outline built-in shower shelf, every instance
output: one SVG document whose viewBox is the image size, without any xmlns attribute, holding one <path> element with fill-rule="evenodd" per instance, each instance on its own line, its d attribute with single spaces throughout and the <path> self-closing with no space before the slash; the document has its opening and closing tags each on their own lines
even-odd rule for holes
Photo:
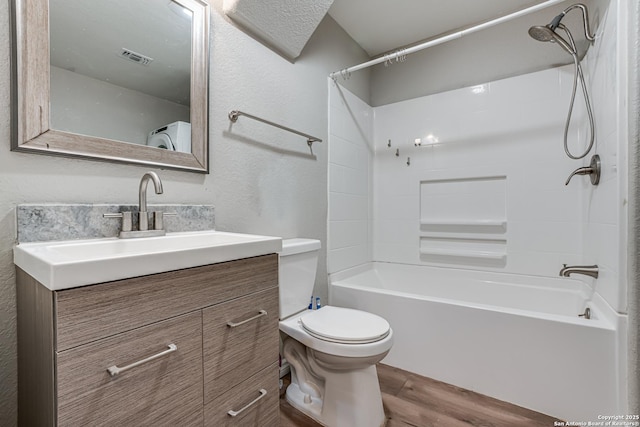
<svg viewBox="0 0 640 427">
<path fill-rule="evenodd" d="M 420 254 L 427 256 L 447 257 L 470 258 L 501 261 L 505 261 L 507 256 L 506 253 L 501 253 L 486 251 L 460 250 L 420 249 Z"/>
<path fill-rule="evenodd" d="M 446 219 L 432 220 L 421 219 L 420 224 L 420 230 L 423 235 L 440 236 L 448 235 L 461 237 L 464 235 L 468 236 L 477 235 L 482 235 L 486 237 L 495 237 L 506 234 L 507 225 L 507 221 L 503 219 Z"/>
<path fill-rule="evenodd" d="M 428 220 L 424 219 L 420 221 L 421 226 L 440 226 L 444 227 L 455 226 L 484 226 L 499 227 L 506 228 L 507 222 L 506 220 L 478 219 L 463 219 L 459 220 L 445 219 L 430 219 Z"/>
<path fill-rule="evenodd" d="M 420 262 L 455 265 L 502 268 L 506 265 L 507 251 L 507 243 L 506 174 L 493 176 L 472 176 L 454 177 L 450 176 L 439 179 L 424 180 L 420 182 L 419 249 Z"/>
<path fill-rule="evenodd" d="M 505 231 L 499 229 L 490 231 L 486 229 L 480 231 L 476 229 L 455 230 L 445 229 L 440 230 L 430 229 L 426 230 L 422 228 L 418 236 L 421 238 L 434 239 L 443 240 L 441 239 L 470 240 L 470 241 L 479 239 L 486 240 L 505 240 Z"/>
</svg>

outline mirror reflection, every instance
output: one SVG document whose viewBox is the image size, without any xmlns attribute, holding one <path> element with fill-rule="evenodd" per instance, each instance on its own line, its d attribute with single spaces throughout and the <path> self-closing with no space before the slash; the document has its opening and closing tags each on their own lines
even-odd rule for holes
<svg viewBox="0 0 640 427">
<path fill-rule="evenodd" d="M 50 0 L 51 129 L 176 151 L 191 153 L 190 97 L 191 71 L 192 12 L 176 2 L 169 0 Z"/>
</svg>

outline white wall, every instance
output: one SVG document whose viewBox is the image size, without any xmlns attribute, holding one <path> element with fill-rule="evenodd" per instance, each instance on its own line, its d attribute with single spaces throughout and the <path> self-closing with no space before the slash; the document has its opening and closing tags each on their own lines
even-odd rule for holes
<svg viewBox="0 0 640 427">
<path fill-rule="evenodd" d="M 205 175 L 169 170 L 158 171 L 164 183 L 163 196 L 150 195 L 150 203 L 196 203 L 213 204 L 216 208 L 217 229 L 288 237 L 299 236 L 318 238 L 326 244 L 328 98 L 326 78 L 329 73 L 347 64 L 365 61 L 368 56 L 329 18 L 325 19 L 295 63 L 289 62 L 227 22 L 219 13 L 222 1 L 215 0 L 212 15 L 210 94 L 210 145 L 211 175 Z M 90 203 L 137 203 L 138 181 L 148 167 L 105 163 L 83 160 L 10 152 L 10 74 L 8 61 L 0 61 L 0 385 L 0 426 L 16 425 L 16 363 L 15 284 L 12 248 L 16 234 L 14 212 L 15 204 L 33 202 Z M 314 145 L 314 157 L 310 156 L 304 139 L 256 122 L 241 119 L 231 127 L 227 115 L 231 109 L 242 109 L 322 138 L 325 142 Z M 0 2 L 0 58 L 10 58 L 8 2 Z M 354 76 L 347 84 L 351 90 L 368 101 L 368 74 Z M 326 261 L 324 257 L 319 267 L 316 293 L 326 299 Z"/>
<path fill-rule="evenodd" d="M 373 108 L 336 82 L 328 78 L 329 90 L 329 179 L 328 272 L 331 273 L 372 261 L 372 173 L 373 149 L 372 139 L 373 125 Z"/>
<path fill-rule="evenodd" d="M 178 121 L 190 122 L 189 107 L 105 82 L 52 66 L 51 71 L 51 125 L 53 129 L 145 145 L 148 133 L 162 126 Z"/>
</svg>

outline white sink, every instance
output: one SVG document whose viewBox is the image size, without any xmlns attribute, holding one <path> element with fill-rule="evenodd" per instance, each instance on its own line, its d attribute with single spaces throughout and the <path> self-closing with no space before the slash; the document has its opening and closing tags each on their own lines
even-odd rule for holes
<svg viewBox="0 0 640 427">
<path fill-rule="evenodd" d="M 21 243 L 14 247 L 14 263 L 49 289 L 58 290 L 204 265 L 278 252 L 282 249 L 282 238 L 212 231 L 193 232 L 169 233 L 165 236 L 130 239 L 109 238 L 85 240 Z"/>
</svg>

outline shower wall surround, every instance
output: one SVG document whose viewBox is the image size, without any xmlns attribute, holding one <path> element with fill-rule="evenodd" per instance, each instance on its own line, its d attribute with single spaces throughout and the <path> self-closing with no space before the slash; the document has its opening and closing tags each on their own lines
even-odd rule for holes
<svg viewBox="0 0 640 427">
<path fill-rule="evenodd" d="M 628 88 L 626 71 L 628 67 L 626 51 L 627 17 L 627 1 L 611 1 L 608 12 L 601 18 L 601 26 L 597 33 L 599 37 L 582 62 L 594 110 L 596 125 L 596 140 L 595 147 L 591 154 L 598 153 L 602 161 L 602 176 L 598 187 L 593 187 L 584 178 L 579 184 L 583 193 L 581 211 L 582 215 L 583 261 L 598 264 L 600 272 L 598 280 L 589 280 L 595 291 L 602 295 L 612 307 L 621 313 L 627 313 L 627 265 L 626 261 L 627 245 L 627 184 L 628 180 L 627 163 L 628 144 L 627 101 Z M 584 103 L 577 99 L 577 113 L 584 117 Z M 585 120 L 580 131 L 587 136 L 588 128 Z M 581 162 L 575 162 L 580 166 L 588 164 L 588 157 Z"/>
<path fill-rule="evenodd" d="M 556 276 L 563 263 L 580 263 L 583 241 L 582 234 L 580 185 L 563 186 L 566 178 L 577 165 L 565 157 L 562 147 L 562 129 L 571 88 L 563 77 L 569 71 L 559 68 L 373 108 L 373 138 L 367 143 L 361 140 L 360 147 L 369 147 L 375 142 L 375 156 L 365 149 L 353 150 L 354 142 L 340 135 L 356 130 L 354 115 L 345 112 L 366 111 L 362 102 L 342 88 L 332 88 L 330 123 L 330 171 L 329 256 L 358 251 L 359 257 L 347 265 L 329 264 L 329 271 L 334 272 L 369 260 L 486 269 L 525 274 Z M 371 221 L 367 232 L 356 235 L 353 228 L 347 228 L 352 236 L 347 243 L 339 220 Z M 358 178 L 372 188 L 372 193 L 364 193 L 364 183 L 359 194 L 335 194 L 336 189 L 353 185 L 356 170 Z M 438 243 L 447 245 L 450 255 L 430 256 L 427 252 Z M 490 252 L 483 246 L 494 245 L 497 258 L 468 257 L 463 254 Z M 369 244 L 373 251 L 368 258 L 363 249 Z M 351 155 L 337 156 L 342 151 L 352 151 Z M 350 216 L 336 216 L 342 212 L 352 212 Z M 352 176 L 343 175 L 341 171 L 352 171 Z M 358 210 L 349 209 L 350 204 L 358 205 Z M 418 138 L 423 146 L 414 146 Z M 357 165 L 373 165 L 366 169 Z"/>
<path fill-rule="evenodd" d="M 328 79 L 329 89 L 329 180 L 328 251 L 327 268 L 329 273 L 339 271 L 371 261 L 372 257 L 372 168 L 374 153 L 373 142 L 373 108 L 341 86 Z"/>
<path fill-rule="evenodd" d="M 583 241 L 581 226 L 581 187 L 577 182 L 564 186 L 566 178 L 578 165 L 563 154 L 562 133 L 571 86 L 566 68 L 554 69 L 415 99 L 376 108 L 374 131 L 376 147 L 374 182 L 374 260 L 411 264 L 426 264 L 461 268 L 494 269 L 505 272 L 556 277 L 563 263 L 580 264 Z M 391 138 L 405 155 L 399 160 L 385 143 Z M 411 156 L 411 165 L 407 167 L 402 159 Z M 439 255 L 436 248 L 444 248 Z"/>
</svg>

